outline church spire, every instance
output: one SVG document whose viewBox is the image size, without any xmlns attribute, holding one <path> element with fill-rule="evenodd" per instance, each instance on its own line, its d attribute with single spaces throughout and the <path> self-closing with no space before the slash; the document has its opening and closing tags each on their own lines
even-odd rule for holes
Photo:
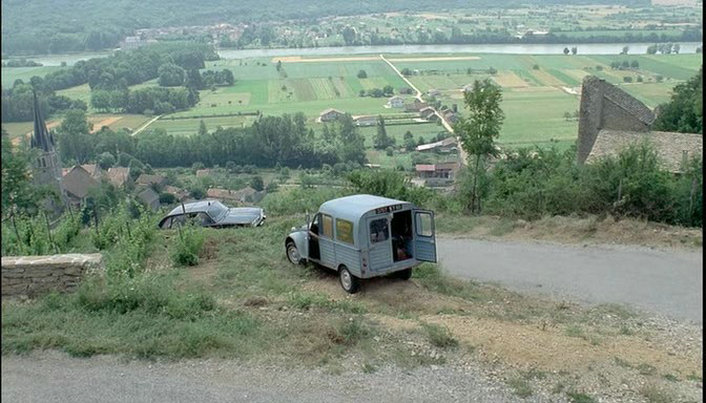
<svg viewBox="0 0 706 403">
<path fill-rule="evenodd" d="M 34 111 L 34 130 L 31 139 L 31 148 L 39 148 L 46 152 L 50 152 L 55 151 L 55 144 L 53 135 L 48 130 L 40 108 L 36 91 L 33 91 Z"/>
</svg>

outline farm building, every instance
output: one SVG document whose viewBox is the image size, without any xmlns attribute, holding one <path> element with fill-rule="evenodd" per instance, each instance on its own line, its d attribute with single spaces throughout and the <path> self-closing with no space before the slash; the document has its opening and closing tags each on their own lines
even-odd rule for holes
<svg viewBox="0 0 706 403">
<path fill-rule="evenodd" d="M 400 96 L 394 96 L 389 98 L 386 106 L 388 107 L 397 108 L 402 108 L 406 105 L 404 105 L 404 100 L 405 99 Z"/>
<path fill-rule="evenodd" d="M 616 156 L 623 150 L 630 146 L 646 142 L 652 146 L 658 154 L 663 168 L 674 173 L 682 172 L 687 162 L 694 157 L 702 156 L 703 142 L 701 134 L 695 134 L 651 131 L 651 128 L 656 116 L 646 105 L 617 87 L 603 80 L 593 76 L 588 76 L 583 81 L 579 115 L 577 158 L 578 163 L 590 163 L 606 156 Z"/>
<path fill-rule="evenodd" d="M 213 198 L 228 202 L 243 204 L 260 202 L 267 192 L 263 191 L 258 192 L 253 187 L 248 186 L 244 188 L 236 191 L 227 189 L 215 188 L 211 188 L 207 190 L 207 195 L 209 198 Z"/>
<path fill-rule="evenodd" d="M 430 107 L 424 107 L 426 108 L 422 108 L 419 112 L 421 118 L 429 120 L 433 120 L 438 119 L 438 117 L 434 109 Z"/>
<path fill-rule="evenodd" d="M 345 113 L 336 109 L 332 108 L 329 108 L 321 112 L 318 119 L 319 122 L 328 122 L 337 120 L 345 115 Z"/>
<path fill-rule="evenodd" d="M 441 91 L 436 89 L 431 89 L 427 91 L 427 95 L 431 97 L 437 97 L 441 96 Z"/>
<path fill-rule="evenodd" d="M 66 193 L 69 203 L 74 207 L 79 207 L 88 195 L 91 189 L 99 187 L 100 182 L 93 177 L 86 169 L 79 165 L 75 165 L 68 173 L 62 177 L 61 184 L 63 189 Z"/>
<path fill-rule="evenodd" d="M 211 172 L 211 170 L 209 169 L 200 169 L 195 172 L 196 177 L 205 177 L 210 176 Z"/>
<path fill-rule="evenodd" d="M 160 206 L 159 194 L 150 187 L 148 186 L 139 186 L 136 193 L 138 199 L 148 207 L 154 211 L 158 210 Z"/>
<path fill-rule="evenodd" d="M 141 174 L 136 181 L 136 185 L 142 185 L 149 186 L 153 185 L 158 187 L 162 187 L 166 184 L 167 178 L 163 176 L 159 175 Z"/>
<path fill-rule="evenodd" d="M 130 173 L 130 167 L 110 167 L 107 172 L 107 177 L 108 181 L 116 187 L 121 188 L 127 185 L 131 181 L 129 173 Z"/>
<path fill-rule="evenodd" d="M 452 183 L 461 167 L 460 162 L 442 162 L 444 163 L 432 164 L 417 164 L 415 167 L 415 171 L 417 178 L 427 186 L 444 186 Z"/>
<path fill-rule="evenodd" d="M 104 174 L 103 170 L 101 169 L 99 165 L 95 164 L 82 164 L 81 167 L 89 173 L 94 180 L 100 181 L 102 178 Z"/>
<path fill-rule="evenodd" d="M 188 198 L 189 194 L 188 190 L 183 189 L 173 186 L 167 185 L 169 186 L 165 186 L 164 191 L 166 193 L 171 194 L 175 196 L 177 200 L 184 201 Z"/>
<path fill-rule="evenodd" d="M 405 105 L 405 111 L 410 112 L 418 112 L 427 107 L 429 107 L 427 103 L 415 98 L 413 102 Z"/>
<path fill-rule="evenodd" d="M 354 121 L 357 126 L 372 126 L 376 125 L 378 120 L 378 116 L 376 115 L 365 115 L 361 116 L 354 117 Z"/>
<path fill-rule="evenodd" d="M 430 151 L 449 152 L 457 150 L 457 139 L 454 137 L 449 137 L 439 141 L 420 145 L 416 147 L 416 151 L 421 152 Z"/>
</svg>

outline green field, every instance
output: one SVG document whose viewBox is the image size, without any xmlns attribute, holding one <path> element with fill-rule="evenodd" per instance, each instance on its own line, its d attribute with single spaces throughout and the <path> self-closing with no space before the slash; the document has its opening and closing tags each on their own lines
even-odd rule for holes
<svg viewBox="0 0 706 403">
<path fill-rule="evenodd" d="M 26 84 L 34 76 L 38 76 L 43 78 L 46 74 L 63 69 L 66 67 L 54 66 L 40 66 L 38 67 L 3 67 L 1 70 L 1 78 L 2 88 L 11 88 L 13 84 L 17 79 L 22 79 Z"/>
<path fill-rule="evenodd" d="M 502 107 L 506 116 L 498 142 L 507 146 L 528 146 L 533 144 L 569 146 L 577 136 L 577 121 L 563 118 L 565 113 L 573 114 L 578 108 L 581 81 L 587 75 L 595 75 L 619 86 L 652 108 L 669 100 L 672 87 L 696 74 L 701 64 L 701 54 L 649 55 L 581 55 L 580 45 L 577 55 L 442 54 L 432 55 L 421 54 L 409 55 L 391 54 L 387 56 L 399 70 L 407 68 L 416 73 L 408 79 L 423 92 L 433 89 L 439 89 L 441 105 L 456 106 L 463 115 L 463 87 L 478 79 L 490 78 L 503 88 Z M 359 97 L 359 91 L 391 85 L 396 91 L 407 85 L 386 63 L 376 59 L 377 55 L 355 55 L 346 60 L 339 56 L 302 62 L 292 58 L 284 58 L 278 71 L 276 59 L 266 58 L 232 59 L 209 62 L 206 68 L 216 70 L 227 68 L 232 70 L 236 80 L 233 86 L 207 89 L 200 92 L 200 102 L 192 109 L 168 116 L 188 119 L 159 119 L 150 128 L 163 128 L 176 135 L 188 135 L 197 132 L 202 118 L 210 131 L 219 127 L 241 127 L 251 124 L 255 117 L 238 115 L 258 112 L 264 115 L 304 113 L 310 127 L 319 132 L 322 126 L 314 121 L 324 109 L 333 108 L 355 115 L 390 115 L 401 111 L 385 108 L 386 98 Z M 433 138 L 442 128 L 436 124 L 388 126 L 388 131 L 401 145 L 403 133 L 410 129 L 415 138 Z M 410 164 L 410 155 L 402 154 L 389 158 L 385 153 L 370 150 L 370 162 L 393 166 Z M 22 77 L 28 78 L 44 69 L 53 70 L 59 67 L 3 69 L 3 83 Z M 59 94 L 90 101 L 90 89 L 86 85 L 58 91 Z M 611 69 L 610 63 L 638 61 L 639 68 L 625 70 Z M 139 123 L 123 119 L 110 126 L 136 127 L 149 119 L 144 117 Z M 361 128 L 367 144 L 371 148 L 375 127 Z M 12 133 L 27 132 L 26 124 L 3 125 Z M 444 57 L 468 57 L 468 60 L 443 60 Z M 153 80 L 131 88 L 157 85 Z M 366 72 L 367 78 L 357 78 L 360 69 Z M 492 75 L 487 72 L 491 67 L 497 71 Z M 629 76 L 633 83 L 623 82 Z"/>
</svg>

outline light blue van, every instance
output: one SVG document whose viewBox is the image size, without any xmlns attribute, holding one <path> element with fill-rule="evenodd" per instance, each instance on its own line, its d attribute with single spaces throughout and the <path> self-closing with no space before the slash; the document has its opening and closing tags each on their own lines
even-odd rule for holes
<svg viewBox="0 0 706 403">
<path fill-rule="evenodd" d="M 358 291 L 361 279 L 391 274 L 403 279 L 410 279 L 413 268 L 423 262 L 437 262 L 433 211 L 419 209 L 411 203 L 377 196 L 361 194 L 334 199 L 322 204 L 311 222 L 298 229 L 294 229 L 287 237 L 285 243 L 287 257 L 293 265 L 310 261 L 338 272 L 341 285 L 347 293 L 354 293 Z"/>
</svg>

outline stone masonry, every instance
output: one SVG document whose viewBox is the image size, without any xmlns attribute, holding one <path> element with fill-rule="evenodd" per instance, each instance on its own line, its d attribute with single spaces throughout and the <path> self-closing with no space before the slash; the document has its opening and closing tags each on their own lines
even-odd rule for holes
<svg viewBox="0 0 706 403">
<path fill-rule="evenodd" d="M 654 113 L 644 104 L 619 88 L 605 81 L 594 76 L 588 76 L 583 79 L 579 115 L 579 121 L 577 155 L 577 161 L 582 164 L 591 152 L 599 132 L 603 129 L 621 131 L 648 132 L 655 119 Z"/>
<path fill-rule="evenodd" d="M 101 254 L 60 254 L 62 255 L 2 257 L 1 269 L 2 277 L 2 297 L 26 295 L 30 297 L 51 291 L 68 292 L 75 291 L 83 276 L 89 272 L 103 269 Z"/>
</svg>

